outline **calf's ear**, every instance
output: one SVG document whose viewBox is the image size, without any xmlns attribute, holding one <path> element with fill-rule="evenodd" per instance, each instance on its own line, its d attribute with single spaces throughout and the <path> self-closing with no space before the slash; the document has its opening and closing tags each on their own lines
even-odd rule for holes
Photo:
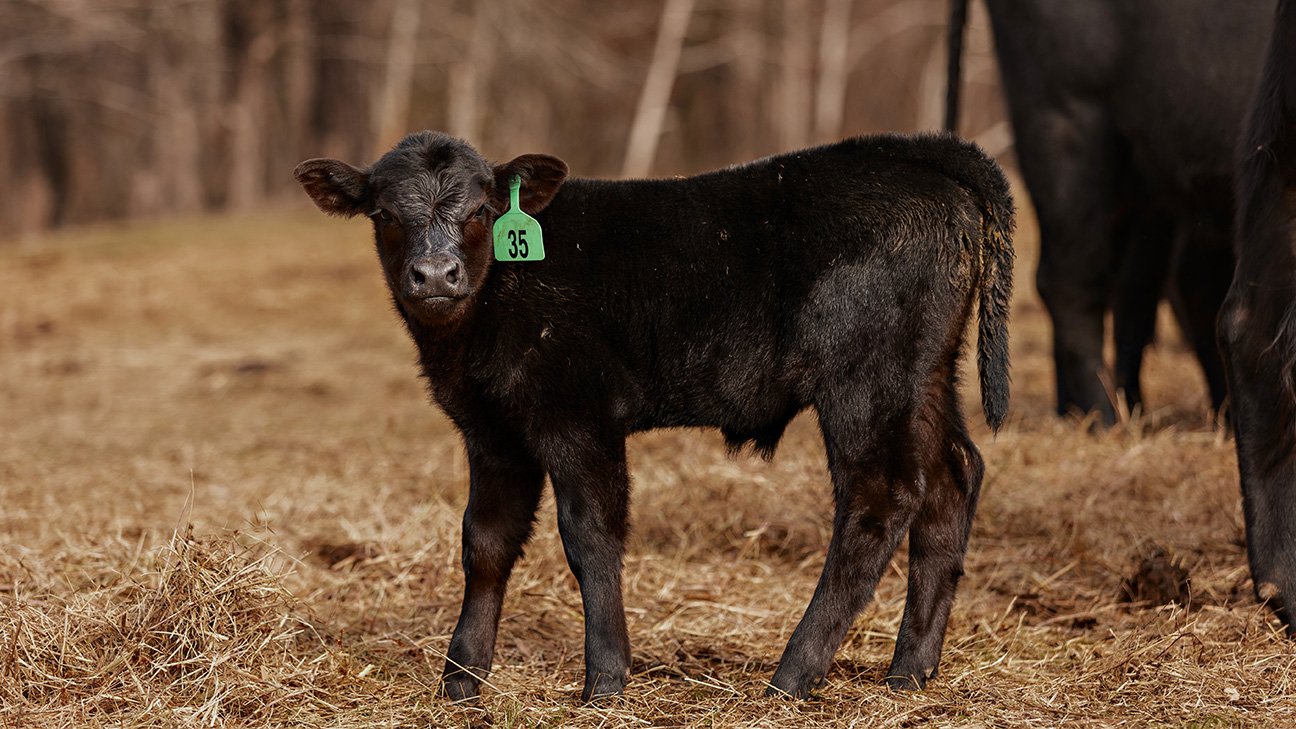
<svg viewBox="0 0 1296 729">
<path fill-rule="evenodd" d="M 544 209 L 550 202 L 568 175 L 568 165 L 562 160 L 553 156 L 538 154 L 525 154 L 494 168 L 495 186 L 495 195 L 507 205 L 509 194 L 509 182 L 514 174 L 521 178 L 520 203 L 523 210 L 527 213 L 533 215 Z"/>
<path fill-rule="evenodd" d="M 296 166 L 293 175 L 320 209 L 328 214 L 349 217 L 370 212 L 366 209 L 368 200 L 367 175 L 365 171 L 335 159 L 310 159 Z"/>
</svg>

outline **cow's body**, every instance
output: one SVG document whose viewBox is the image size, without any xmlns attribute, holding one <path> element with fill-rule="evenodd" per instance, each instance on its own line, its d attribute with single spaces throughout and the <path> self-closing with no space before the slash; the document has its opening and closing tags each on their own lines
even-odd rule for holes
<svg viewBox="0 0 1296 729">
<path fill-rule="evenodd" d="M 1219 320 L 1220 345 L 1227 365 L 1247 529 L 1247 545 L 1253 580 L 1258 596 L 1273 606 L 1286 625 L 1288 635 L 1296 636 L 1296 374 L 1296 1 L 1280 0 L 1265 66 L 1238 149 L 1236 272 Z"/>
<path fill-rule="evenodd" d="M 1232 151 L 1270 29 L 1273 0 L 986 0 L 1022 171 L 1038 217 L 1042 248 L 1036 283 L 1053 319 L 1058 413 L 1098 411 L 1106 423 L 1114 422 L 1116 390 L 1123 390 L 1131 408 L 1140 402 L 1139 373 L 1143 349 L 1152 339 L 1156 309 L 1167 276 L 1177 315 L 1201 362 L 1215 407 L 1221 407 L 1226 388 L 1213 327 L 1231 275 Z M 1105 311 L 1112 310 L 1116 351 L 1114 378 L 1108 380 L 1102 354 Z M 954 0 L 957 18 L 966 0 Z"/>
<path fill-rule="evenodd" d="M 492 169 L 466 144 L 432 132 L 411 136 L 367 170 L 324 159 L 302 163 L 296 175 L 323 210 L 344 215 L 375 212 L 377 245 L 397 305 L 415 341 L 434 398 L 463 433 L 471 469 L 471 491 L 464 523 L 465 601 L 448 653 L 445 688 L 455 699 L 473 696 L 490 666 L 500 605 L 508 575 L 529 535 L 546 474 L 552 483 L 566 556 L 581 587 L 586 619 L 586 699 L 623 690 L 630 655 L 619 586 L 630 494 L 624 441 L 631 431 L 680 426 L 718 427 L 731 445 L 771 454 L 791 417 L 813 405 L 822 426 L 838 505 L 833 537 L 820 585 L 771 682 L 775 690 L 803 697 L 820 681 L 854 617 L 867 601 L 905 532 L 911 539 L 910 596 L 889 677 L 894 686 L 920 686 L 934 674 L 981 481 L 982 462 L 963 422 L 955 386 L 957 359 L 973 303 L 980 303 L 983 401 L 992 425 L 1002 423 L 1007 399 L 1006 315 L 1011 283 L 1011 199 L 999 169 L 974 147 L 949 137 L 856 139 L 686 179 L 629 181 L 567 180 L 561 161 L 531 154 Z M 490 261 L 489 224 L 503 209 L 505 181 L 515 173 L 523 179 L 522 205 L 544 228 L 546 259 L 533 264 Z"/>
</svg>

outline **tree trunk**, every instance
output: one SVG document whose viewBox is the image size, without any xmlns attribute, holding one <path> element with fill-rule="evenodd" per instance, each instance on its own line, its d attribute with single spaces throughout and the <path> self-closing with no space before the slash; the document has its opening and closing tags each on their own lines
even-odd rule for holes
<svg viewBox="0 0 1296 729">
<path fill-rule="evenodd" d="M 734 60 L 732 70 L 733 78 L 730 91 L 723 100 L 728 126 L 733 131 L 730 143 L 731 154 L 738 159 L 752 159 L 768 151 L 768 136 L 760 115 L 753 111 L 763 108 L 767 95 L 763 86 L 767 64 L 766 39 L 762 24 L 764 0 L 733 0 L 731 7 L 731 26 L 727 33 Z"/>
<path fill-rule="evenodd" d="M 317 141 L 311 133 L 310 115 L 312 99 L 317 92 L 313 70 L 315 58 L 311 47 L 313 43 L 312 0 L 285 0 L 280 47 L 282 86 L 278 92 L 283 101 L 281 142 L 272 149 L 271 168 L 271 179 L 285 185 L 293 183 L 290 175 L 278 173 L 290 171 L 301 159 L 318 155 Z"/>
<path fill-rule="evenodd" d="M 938 130 L 943 128 L 944 122 L 945 92 L 947 85 L 947 59 L 948 53 L 945 33 L 937 33 L 926 56 L 918 86 L 918 107 L 914 127 L 919 130 Z"/>
<path fill-rule="evenodd" d="M 783 6 L 783 32 L 780 77 L 780 92 L 777 99 L 777 125 L 780 131 L 779 138 L 781 150 L 786 151 L 805 147 L 809 140 L 811 119 L 812 57 L 813 43 L 808 3 L 785 2 Z"/>
<path fill-rule="evenodd" d="M 374 157 L 380 156 L 403 137 L 407 131 L 418 36 L 421 19 L 422 0 L 395 0 L 392 5 L 390 34 L 382 86 L 374 110 L 373 127 L 377 132 Z"/>
<path fill-rule="evenodd" d="M 448 120 L 448 130 L 450 134 L 473 143 L 480 143 L 482 135 L 481 105 L 483 89 L 489 86 L 495 58 L 495 45 L 498 37 L 495 26 L 498 16 L 495 10 L 497 3 L 491 0 L 481 0 L 476 4 L 471 34 L 468 40 L 467 52 L 452 67 L 450 77 Z"/>
<path fill-rule="evenodd" d="M 628 140 L 621 174 L 623 178 L 648 176 L 655 158 L 683 46 L 695 0 L 665 0 L 660 21 L 653 55 L 645 82 L 640 95 Z"/>
<path fill-rule="evenodd" d="M 848 49 L 852 0 L 826 0 L 820 37 L 818 81 L 816 93 L 815 118 L 815 137 L 817 142 L 822 143 L 837 140 L 841 135 L 844 121 L 845 101 L 848 77 Z"/>
<path fill-rule="evenodd" d="M 264 132 L 266 126 L 268 93 L 268 66 L 277 49 L 273 29 L 266 21 L 266 9 L 248 6 L 230 8 L 234 15 L 231 32 L 237 34 L 230 48 L 231 61 L 235 68 L 235 81 L 227 112 L 230 144 L 230 166 L 226 189 L 226 205 L 233 210 L 249 210 L 264 201 L 266 185 L 266 147 L 268 140 Z"/>
</svg>

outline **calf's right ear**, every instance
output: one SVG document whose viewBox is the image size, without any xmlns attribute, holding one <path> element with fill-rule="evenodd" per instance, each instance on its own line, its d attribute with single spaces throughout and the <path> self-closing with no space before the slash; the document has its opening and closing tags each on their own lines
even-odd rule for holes
<svg viewBox="0 0 1296 729">
<path fill-rule="evenodd" d="M 523 210 L 532 215 L 536 214 L 546 207 L 566 179 L 568 172 L 568 165 L 560 159 L 549 155 L 537 154 L 525 154 L 494 168 L 496 199 L 502 204 L 509 200 L 509 181 L 515 174 L 521 178 L 520 203 Z"/>
<path fill-rule="evenodd" d="M 347 217 L 368 213 L 367 207 L 368 197 L 367 175 L 365 171 L 335 159 L 310 159 L 299 164 L 294 171 L 294 177 L 321 210 L 329 214 Z"/>
</svg>

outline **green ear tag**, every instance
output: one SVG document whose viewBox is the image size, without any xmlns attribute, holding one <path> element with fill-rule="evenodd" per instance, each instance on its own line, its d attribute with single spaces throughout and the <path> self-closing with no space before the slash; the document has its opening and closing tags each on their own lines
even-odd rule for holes
<svg viewBox="0 0 1296 729">
<path fill-rule="evenodd" d="M 495 259 L 499 261 L 539 261 L 545 259 L 541 228 L 537 220 L 521 210 L 519 200 L 521 182 L 519 176 L 515 175 L 510 181 L 510 209 L 497 219 L 493 227 L 494 251 Z"/>
</svg>

